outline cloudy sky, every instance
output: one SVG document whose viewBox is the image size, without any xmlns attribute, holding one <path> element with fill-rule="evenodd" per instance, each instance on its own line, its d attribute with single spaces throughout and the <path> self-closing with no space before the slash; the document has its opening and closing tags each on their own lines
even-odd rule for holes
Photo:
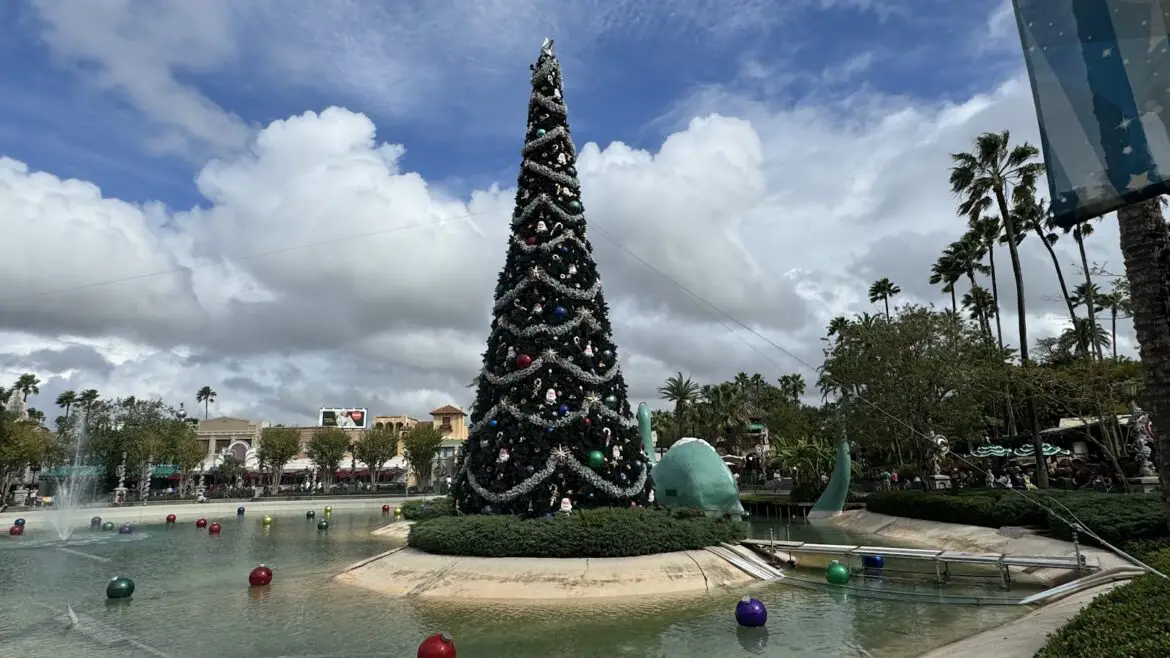
<svg viewBox="0 0 1170 658">
<path fill-rule="evenodd" d="M 110 396 L 133 394 L 195 405 L 194 391 L 208 384 L 220 393 L 212 412 L 290 423 L 310 421 L 319 406 L 366 406 L 374 413 L 422 414 L 445 403 L 468 404 L 487 331 L 493 280 L 503 261 L 527 102 L 529 68 L 545 35 L 557 39 L 593 237 L 633 403 L 652 399 L 663 378 L 678 369 L 708 383 L 745 371 L 776 377 L 818 365 L 824 325 L 836 314 L 875 310 L 864 297 L 869 282 L 887 276 L 903 288 L 902 301 L 949 303 L 926 283 L 931 262 L 963 229 L 947 187 L 949 152 L 967 149 L 977 133 L 1008 128 L 1018 140 L 1038 141 L 1010 3 L 994 0 L 796 0 L 778 4 L 771 0 L 440 0 L 400 3 L 337 0 L 289 4 L 266 1 L 27 0 L 0 5 L 0 380 L 35 371 L 45 383 L 35 405 L 46 409 L 61 390 L 95 388 Z M 1031 328 L 1037 336 L 1060 331 L 1062 307 L 1048 255 L 1033 239 L 1022 246 Z M 1091 261 L 1120 271 L 1116 228 L 1103 221 L 1089 244 Z M 1076 258 L 1070 243 L 1060 248 L 1068 272 Z M 784 352 L 737 326 L 750 325 Z M 1121 350 L 1133 351 L 1127 324 Z"/>
</svg>

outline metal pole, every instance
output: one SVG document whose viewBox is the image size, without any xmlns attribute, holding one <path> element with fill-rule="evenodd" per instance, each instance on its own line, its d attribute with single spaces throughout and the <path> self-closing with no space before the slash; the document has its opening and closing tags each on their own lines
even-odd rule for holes
<svg viewBox="0 0 1170 658">
<path fill-rule="evenodd" d="M 1072 529 L 1072 540 L 1076 563 L 1075 572 L 1078 577 L 1080 577 L 1082 572 L 1081 565 L 1081 561 L 1082 559 L 1079 545 L 1078 534 L 1075 525 Z"/>
</svg>

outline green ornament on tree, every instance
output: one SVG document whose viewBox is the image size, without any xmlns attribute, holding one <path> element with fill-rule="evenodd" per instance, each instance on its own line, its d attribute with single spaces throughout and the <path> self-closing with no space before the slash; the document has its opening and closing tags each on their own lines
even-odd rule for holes
<svg viewBox="0 0 1170 658">
<path fill-rule="evenodd" d="M 604 402 L 607 407 L 611 409 L 615 409 L 618 404 L 618 400 L 616 396 L 612 395 L 609 395 L 604 398 Z"/>
<path fill-rule="evenodd" d="M 538 129 L 536 132 L 537 137 L 542 137 L 546 134 L 546 130 L 544 129 Z"/>
<path fill-rule="evenodd" d="M 850 568 L 846 565 L 838 561 L 834 561 L 828 565 L 826 572 L 826 578 L 829 583 L 836 585 L 844 585 L 850 580 L 851 574 Z"/>
<path fill-rule="evenodd" d="M 590 467 L 596 469 L 601 467 L 604 463 L 604 456 L 602 452 L 598 450 L 594 450 L 589 453 L 589 463 Z"/>
<path fill-rule="evenodd" d="M 582 204 L 577 200 L 573 200 L 568 203 L 569 208 L 575 212 L 580 212 L 582 208 Z"/>
</svg>

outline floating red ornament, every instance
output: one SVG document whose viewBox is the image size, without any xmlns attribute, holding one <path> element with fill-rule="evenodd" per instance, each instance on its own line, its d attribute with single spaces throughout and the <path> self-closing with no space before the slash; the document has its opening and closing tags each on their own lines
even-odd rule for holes
<svg viewBox="0 0 1170 658">
<path fill-rule="evenodd" d="M 19 536 L 23 534 L 23 526 L 13 525 L 8 531 L 11 536 Z"/>
<path fill-rule="evenodd" d="M 195 524 L 197 528 L 204 528 L 209 524 L 205 518 L 200 518 L 196 520 Z"/>
<path fill-rule="evenodd" d="M 417 653 L 417 658 L 456 658 L 456 649 L 454 643 L 443 634 L 435 634 L 426 638 L 419 646 Z"/>
<path fill-rule="evenodd" d="M 273 574 L 272 570 L 263 563 L 252 569 L 249 575 L 249 584 L 253 587 L 260 587 L 269 585 L 272 582 Z"/>
<path fill-rule="evenodd" d="M 520 354 L 516 360 L 516 364 L 519 369 L 524 369 L 529 367 L 533 362 L 533 358 L 526 354 Z"/>
<path fill-rule="evenodd" d="M 383 514 L 388 514 L 390 511 L 390 506 L 387 504 L 383 504 L 381 509 Z"/>
<path fill-rule="evenodd" d="M 165 519 L 167 524 L 172 524 L 176 523 L 177 519 L 176 515 L 174 514 L 168 514 Z"/>
<path fill-rule="evenodd" d="M 221 530 L 221 525 L 217 522 L 212 522 L 208 528 L 209 534 L 219 534 Z"/>
</svg>

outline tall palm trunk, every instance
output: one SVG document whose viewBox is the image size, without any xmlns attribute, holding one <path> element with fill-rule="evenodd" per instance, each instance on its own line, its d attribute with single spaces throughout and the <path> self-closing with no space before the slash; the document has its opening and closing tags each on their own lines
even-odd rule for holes
<svg viewBox="0 0 1170 658">
<path fill-rule="evenodd" d="M 889 296 L 883 297 L 885 315 L 888 322 L 891 318 L 889 302 Z"/>
<path fill-rule="evenodd" d="M 1084 245 L 1084 240 L 1079 231 L 1075 231 L 1074 239 L 1077 243 L 1086 285 L 1086 291 L 1085 298 L 1089 323 L 1089 334 L 1094 352 L 1098 360 L 1103 360 L 1103 354 L 1100 342 L 1096 340 L 1097 332 L 1095 301 L 1093 292 L 1091 274 Z"/>
<path fill-rule="evenodd" d="M 950 291 L 952 306 L 952 311 L 956 313 L 958 312 L 956 291 L 953 283 L 952 282 Z"/>
<path fill-rule="evenodd" d="M 1077 320 L 1077 315 L 1065 280 L 1060 262 L 1052 244 L 1050 244 L 1043 232 L 1038 226 L 1035 231 L 1048 252 L 1052 261 L 1057 277 L 1060 286 L 1062 297 L 1066 304 L 1072 326 L 1076 326 Z"/>
<path fill-rule="evenodd" d="M 1021 266 L 1017 246 L 1014 216 L 1010 213 L 1002 184 L 994 188 L 995 195 L 1008 237 L 1007 241 L 1016 288 L 1021 365 L 1026 369 L 1030 366 L 1027 326 L 1025 292 Z M 1026 409 L 1035 453 L 1037 486 L 1043 488 L 1048 488 L 1048 475 L 1046 458 L 1043 454 L 1043 444 L 1040 433 L 1039 421 L 1034 402 L 1030 396 L 1026 400 Z"/>
<path fill-rule="evenodd" d="M 1002 326 L 1001 323 L 996 268 L 994 257 L 994 248 L 989 245 L 988 252 L 989 264 L 992 296 L 995 312 L 996 335 L 999 347 L 1002 351 L 1004 347 Z"/>
<path fill-rule="evenodd" d="M 1167 275 L 1170 270 L 1170 238 L 1157 198 L 1142 203 L 1123 207 L 1118 211 L 1121 249 L 1131 290 L 1133 317 L 1145 379 L 1145 401 L 1149 408 L 1157 442 L 1156 451 L 1162 496 L 1166 507 L 1170 513 L 1170 280 Z"/>
<path fill-rule="evenodd" d="M 1117 327 L 1118 311 L 1116 307 L 1112 307 L 1111 310 L 1111 335 L 1112 357 L 1115 362 L 1118 358 L 1117 349 Z"/>
</svg>

